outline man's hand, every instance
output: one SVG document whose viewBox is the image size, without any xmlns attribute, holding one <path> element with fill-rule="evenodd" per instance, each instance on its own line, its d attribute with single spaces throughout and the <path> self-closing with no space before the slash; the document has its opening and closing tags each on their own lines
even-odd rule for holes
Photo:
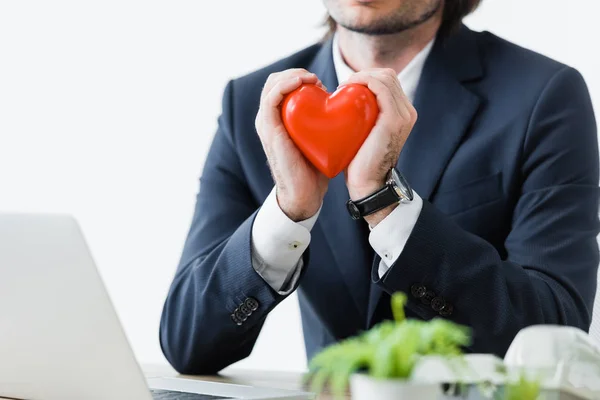
<svg viewBox="0 0 600 400">
<path fill-rule="evenodd" d="M 358 200 L 371 194 L 383 187 L 388 173 L 396 164 L 402 149 L 417 119 L 417 112 L 402 90 L 395 71 L 391 69 L 368 69 L 352 75 L 344 84 L 355 83 L 366 85 L 376 96 L 380 112 L 375 126 L 346 170 L 346 183 L 352 200 Z M 395 206 L 380 211 L 365 218 L 372 228 L 376 225 L 394 210 Z"/>
<path fill-rule="evenodd" d="M 286 95 L 305 83 L 316 84 L 323 87 L 317 76 L 303 69 L 291 69 L 282 72 L 271 74 L 268 78 L 262 92 L 260 106 L 255 122 L 257 131 L 267 157 L 276 188 L 278 202 L 281 209 L 290 219 L 296 222 L 309 218 L 316 214 L 320 207 L 328 187 L 328 178 L 316 169 L 301 153 L 290 138 L 281 119 L 281 103 Z"/>
</svg>

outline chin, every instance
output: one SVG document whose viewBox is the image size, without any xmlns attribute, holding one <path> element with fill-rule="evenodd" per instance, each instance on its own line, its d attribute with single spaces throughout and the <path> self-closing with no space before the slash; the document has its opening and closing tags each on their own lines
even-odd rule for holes
<svg viewBox="0 0 600 400">
<path fill-rule="evenodd" d="M 359 26 L 370 26 L 380 21 L 388 19 L 393 12 L 372 8 L 355 7 L 346 11 L 345 16 L 346 21 L 350 21 L 352 25 Z"/>
<path fill-rule="evenodd" d="M 435 15 L 444 4 L 443 0 L 324 0 L 325 5 L 331 17 L 340 25 L 350 30 L 363 33 L 377 35 L 398 33 L 423 23 Z"/>
<path fill-rule="evenodd" d="M 343 25 L 350 25 L 358 27 L 366 27 L 376 25 L 381 21 L 387 21 L 392 20 L 407 11 L 414 11 L 414 4 L 418 4 L 424 0 L 324 0 L 326 7 L 331 15 Z M 424 1 L 426 4 L 429 0 Z"/>
<path fill-rule="evenodd" d="M 416 0 L 347 0 L 345 1 L 339 1 L 340 5 L 347 7 L 357 7 L 365 9 L 375 9 L 385 11 L 396 11 L 404 7 L 409 3 Z"/>
<path fill-rule="evenodd" d="M 401 6 L 404 3 L 411 0 L 346 0 L 345 3 L 351 4 L 362 5 L 382 7 L 397 8 Z"/>
</svg>

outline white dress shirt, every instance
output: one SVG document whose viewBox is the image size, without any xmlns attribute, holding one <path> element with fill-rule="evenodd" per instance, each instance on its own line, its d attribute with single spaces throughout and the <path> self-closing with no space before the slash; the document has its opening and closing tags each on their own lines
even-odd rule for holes
<svg viewBox="0 0 600 400">
<path fill-rule="evenodd" d="M 281 294 L 288 294 L 296 284 L 303 267 L 302 255 L 309 245 L 311 238 L 311 231 L 318 218 L 320 210 L 311 218 L 296 223 L 288 218 L 278 206 L 275 187 L 267 198 L 256 216 L 252 230 L 252 261 L 254 269 L 274 290 Z M 371 230 L 369 237 L 369 243 L 381 259 L 378 270 L 379 276 L 383 276 L 399 257 L 409 237 L 422 209 L 422 199 L 415 192 L 413 201 L 396 207 L 390 214 Z M 398 78 L 402 87 L 409 100 L 413 102 L 425 62 L 433 46 L 433 40 L 399 73 Z M 343 60 L 336 35 L 333 40 L 333 62 L 338 82 L 346 81 L 354 72 Z"/>
</svg>

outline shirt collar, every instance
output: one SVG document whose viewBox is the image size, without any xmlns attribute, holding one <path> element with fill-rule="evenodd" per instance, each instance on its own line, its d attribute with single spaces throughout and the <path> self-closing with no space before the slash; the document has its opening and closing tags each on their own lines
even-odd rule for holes
<svg viewBox="0 0 600 400">
<path fill-rule="evenodd" d="M 425 62 L 432 49 L 435 39 L 433 39 L 420 51 L 398 75 L 398 79 L 406 95 L 411 102 L 414 102 L 415 95 Z M 348 79 L 354 72 L 344 61 L 339 46 L 338 39 L 338 35 L 334 34 L 332 50 L 333 52 L 333 63 L 338 82 L 342 82 Z"/>
</svg>

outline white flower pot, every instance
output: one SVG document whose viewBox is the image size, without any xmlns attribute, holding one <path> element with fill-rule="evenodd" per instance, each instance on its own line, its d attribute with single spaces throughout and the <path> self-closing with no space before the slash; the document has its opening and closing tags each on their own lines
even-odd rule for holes
<svg viewBox="0 0 600 400">
<path fill-rule="evenodd" d="M 433 383 L 420 383 L 397 379 L 378 379 L 362 374 L 353 374 L 350 379 L 351 400 L 412 400 L 416 399 L 421 400 L 436 400 L 441 396 L 442 392 L 439 384 Z"/>
</svg>

